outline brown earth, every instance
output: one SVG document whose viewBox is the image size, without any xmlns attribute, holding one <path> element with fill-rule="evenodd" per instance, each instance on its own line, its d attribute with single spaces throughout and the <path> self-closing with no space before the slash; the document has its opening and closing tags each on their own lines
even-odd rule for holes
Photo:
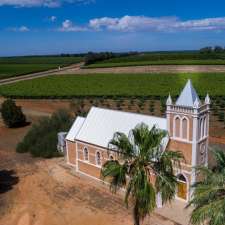
<svg viewBox="0 0 225 225">
<path fill-rule="evenodd" d="M 188 73 L 199 72 L 203 73 L 212 72 L 225 72 L 225 66 L 223 65 L 151 65 L 147 66 L 137 66 L 123 67 L 103 68 L 82 69 L 74 68 L 70 68 L 63 71 L 57 72 L 53 74 L 82 74 L 101 73 L 181 73 L 179 72 Z"/>
<path fill-rule="evenodd" d="M 3 225 L 94 225 L 120 225 L 124 224 L 129 225 L 133 224 L 132 219 L 131 210 L 125 209 L 122 199 L 120 195 L 115 196 L 110 193 L 107 186 L 85 177 L 81 177 L 73 173 L 71 169 L 66 168 L 63 158 L 49 160 L 37 159 L 33 158 L 28 154 L 19 154 L 15 152 L 16 145 L 23 137 L 31 126 L 15 129 L 8 129 L 0 121 L 0 217 L 0 224 Z M 63 107 L 69 107 L 69 103 L 64 102 L 61 104 L 55 102 L 45 101 L 41 103 L 40 101 L 33 102 L 20 100 L 17 103 L 24 106 L 25 111 L 30 121 L 34 122 L 38 120 L 39 116 L 43 116 L 43 113 L 50 115 L 54 110 Z M 155 214 L 145 220 L 144 224 L 159 225 L 175 225 L 176 223 L 157 214 Z"/>
</svg>

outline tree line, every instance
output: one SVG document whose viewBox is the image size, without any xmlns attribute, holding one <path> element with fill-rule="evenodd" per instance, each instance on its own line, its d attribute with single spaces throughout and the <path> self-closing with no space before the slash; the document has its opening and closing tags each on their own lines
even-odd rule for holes
<svg viewBox="0 0 225 225">
<path fill-rule="evenodd" d="M 105 52 L 98 52 L 100 53 L 92 52 L 88 52 L 84 59 L 85 65 L 89 65 L 96 62 L 101 61 L 107 60 L 109 59 L 123 57 L 130 56 L 138 54 L 138 52 L 131 52 L 121 53 Z"/>
<path fill-rule="evenodd" d="M 218 46 L 212 47 L 213 46 L 209 46 L 202 48 L 198 51 L 201 51 L 199 52 L 204 54 L 217 53 L 225 53 L 225 47 Z"/>
</svg>

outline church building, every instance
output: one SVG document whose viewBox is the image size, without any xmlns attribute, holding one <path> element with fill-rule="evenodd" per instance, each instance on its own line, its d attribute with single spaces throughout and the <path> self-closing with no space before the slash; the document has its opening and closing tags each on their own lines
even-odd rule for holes
<svg viewBox="0 0 225 225">
<path fill-rule="evenodd" d="M 100 180 L 100 173 L 102 165 L 108 160 L 117 158 L 117 152 L 112 149 L 109 150 L 108 145 L 112 138 L 115 132 L 122 132 L 128 135 L 129 131 L 141 123 L 145 123 L 151 129 L 155 124 L 157 128 L 168 131 L 168 138 L 164 139 L 162 144 L 163 150 L 181 151 L 185 157 L 185 161 L 181 165 L 181 169 L 175 169 L 178 181 L 178 185 L 176 197 L 177 199 L 188 202 L 191 195 L 191 185 L 197 180 L 197 175 L 193 167 L 200 165 L 208 166 L 208 148 L 209 126 L 209 121 L 210 99 L 208 95 L 205 98 L 204 102 L 201 102 L 190 80 L 189 80 L 175 103 L 172 102 L 171 96 L 167 98 L 166 118 L 163 118 L 114 110 L 92 107 L 86 118 L 82 117 L 77 117 L 66 138 L 66 156 L 67 164 L 74 168 L 79 173 L 84 174 L 94 179 Z"/>
</svg>

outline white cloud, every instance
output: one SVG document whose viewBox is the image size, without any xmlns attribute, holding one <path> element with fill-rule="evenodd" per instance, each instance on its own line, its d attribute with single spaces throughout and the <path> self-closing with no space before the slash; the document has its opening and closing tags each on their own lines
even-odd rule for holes
<svg viewBox="0 0 225 225">
<path fill-rule="evenodd" d="M 69 20 L 65 20 L 62 24 L 62 26 L 61 27 L 57 29 L 57 31 L 64 32 L 76 32 L 87 31 L 87 28 L 85 27 L 73 25 L 75 24 L 71 23 L 73 22 Z"/>
<path fill-rule="evenodd" d="M 15 27 L 7 29 L 10 31 L 17 32 L 28 32 L 31 30 L 26 26 L 21 26 L 19 27 Z"/>
<path fill-rule="evenodd" d="M 225 17 L 213 18 L 207 18 L 196 20 L 189 20 L 183 21 L 176 17 L 156 17 L 134 16 L 127 16 L 129 15 L 119 18 L 109 18 L 111 17 L 96 18 L 89 21 L 89 27 L 96 30 L 100 30 L 105 29 L 115 31 L 121 31 L 125 32 L 130 31 L 159 31 L 166 32 L 177 31 L 194 30 L 198 31 L 205 30 L 225 30 Z"/>
<path fill-rule="evenodd" d="M 54 22 L 58 19 L 57 18 L 56 16 L 52 16 L 48 19 L 52 22 Z"/>
<path fill-rule="evenodd" d="M 71 3 L 85 4 L 90 3 L 95 1 L 93 0 L 0 0 L 0 6 L 7 6 L 24 7 L 48 7 L 52 8 L 59 7 L 64 3 Z"/>
</svg>

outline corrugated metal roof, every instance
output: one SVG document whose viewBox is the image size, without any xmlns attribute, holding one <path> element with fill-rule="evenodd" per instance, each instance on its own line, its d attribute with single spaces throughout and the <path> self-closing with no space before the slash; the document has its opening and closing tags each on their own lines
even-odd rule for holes
<svg viewBox="0 0 225 225">
<path fill-rule="evenodd" d="M 188 80 L 177 101 L 176 100 L 176 105 L 181 106 L 194 107 L 194 104 L 196 100 L 196 98 L 199 103 L 200 103 L 200 101 L 198 95 L 191 82 L 191 80 Z"/>
<path fill-rule="evenodd" d="M 66 137 L 66 140 L 73 141 L 75 140 L 76 136 L 81 128 L 86 118 L 82 117 L 80 117 L 78 116 L 74 122 L 71 128 Z"/>
<path fill-rule="evenodd" d="M 109 143 L 113 137 L 115 132 L 122 132 L 128 135 L 130 130 L 136 127 L 139 123 L 144 123 L 149 126 L 150 130 L 155 124 L 159 128 L 163 130 L 167 130 L 167 122 L 165 118 L 161 118 L 139 114 L 131 113 L 120 111 L 104 109 L 100 108 L 92 107 L 86 119 L 76 137 L 76 139 L 85 142 L 100 146 L 107 148 Z M 167 137 L 162 144 L 167 146 L 168 141 Z"/>
</svg>

